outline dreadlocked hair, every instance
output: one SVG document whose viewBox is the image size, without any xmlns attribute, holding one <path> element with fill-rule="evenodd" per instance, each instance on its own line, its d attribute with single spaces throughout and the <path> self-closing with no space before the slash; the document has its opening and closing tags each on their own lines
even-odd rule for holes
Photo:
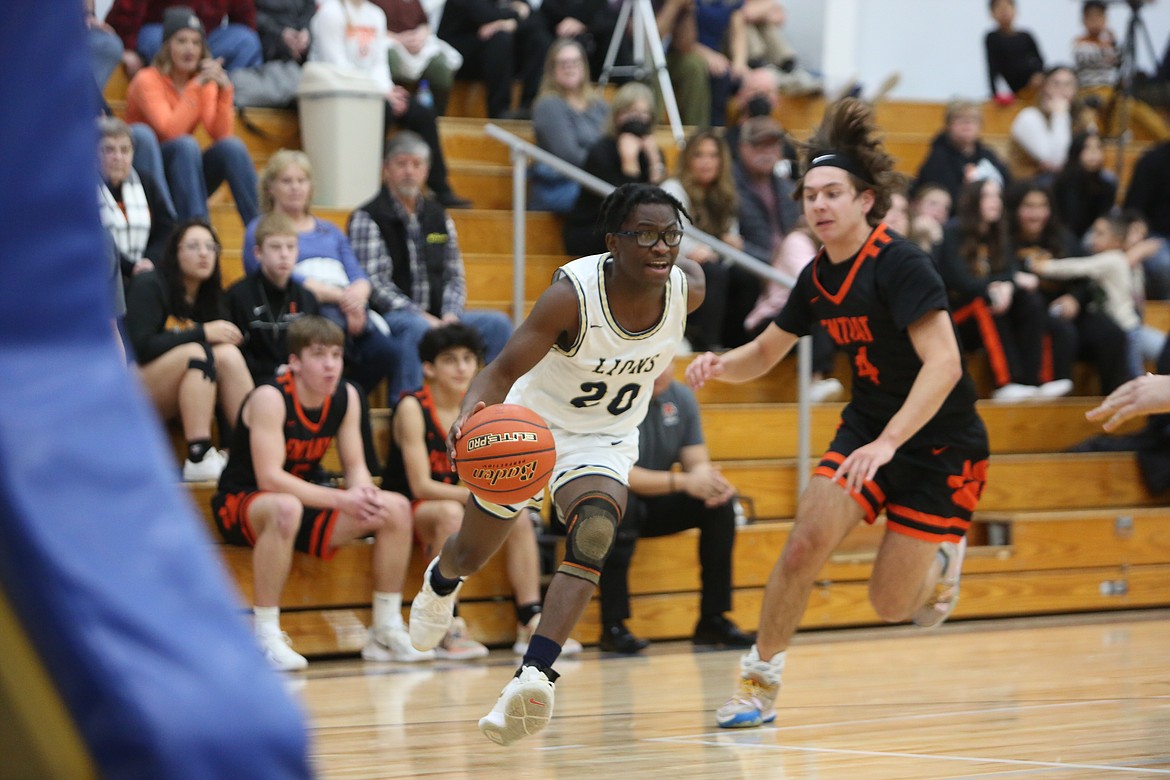
<svg viewBox="0 0 1170 780">
<path fill-rule="evenodd" d="M 599 224 L 603 233 L 612 233 L 620 231 L 622 225 L 637 206 L 644 204 L 664 204 L 672 206 L 677 214 L 681 214 L 691 221 L 691 216 L 677 199 L 657 186 L 637 183 L 620 185 L 608 195 L 601 205 L 599 216 Z"/>
<path fill-rule="evenodd" d="M 867 216 L 868 224 L 876 226 L 890 207 L 892 194 L 907 186 L 907 178 L 894 170 L 895 160 L 886 150 L 870 104 L 856 98 L 847 97 L 834 102 L 827 107 L 821 124 L 808 141 L 801 145 L 799 153 L 803 171 L 807 171 L 812 160 L 818 156 L 831 152 L 843 153 L 853 158 L 868 175 L 865 179 L 850 172 L 849 177 L 858 194 L 869 189 L 874 193 L 874 204 Z M 803 172 L 794 195 L 799 202 L 803 197 Z"/>
</svg>

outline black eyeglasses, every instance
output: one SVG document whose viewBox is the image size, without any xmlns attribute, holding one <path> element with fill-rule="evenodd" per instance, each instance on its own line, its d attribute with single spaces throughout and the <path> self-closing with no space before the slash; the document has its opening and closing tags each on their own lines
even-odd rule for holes
<svg viewBox="0 0 1170 780">
<path fill-rule="evenodd" d="M 655 246 L 660 239 L 669 247 L 675 247 L 680 244 L 684 234 L 682 230 L 674 228 L 661 231 L 650 230 L 630 231 L 614 231 L 613 235 L 634 237 L 638 246 L 648 248 Z"/>
</svg>

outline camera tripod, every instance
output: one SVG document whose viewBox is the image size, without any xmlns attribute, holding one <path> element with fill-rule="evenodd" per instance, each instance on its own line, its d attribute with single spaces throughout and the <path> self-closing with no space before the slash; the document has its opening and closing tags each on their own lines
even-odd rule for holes
<svg viewBox="0 0 1170 780">
<path fill-rule="evenodd" d="M 674 139 L 680 148 L 684 142 L 682 124 L 672 83 L 666 65 L 665 54 L 650 0 L 623 0 L 614 31 L 597 82 L 604 87 L 611 75 L 621 76 L 629 75 L 638 80 L 645 80 L 651 73 L 645 66 L 645 54 L 648 46 L 654 72 L 657 76 L 660 91 Z M 615 65 L 615 61 L 632 17 L 632 63 L 628 65 Z"/>
<path fill-rule="evenodd" d="M 1138 72 L 1138 40 L 1140 36 L 1153 63 L 1154 72 L 1158 70 L 1158 57 L 1147 27 L 1141 15 L 1141 10 L 1144 0 L 1126 0 L 1131 10 L 1124 38 L 1118 50 L 1119 57 L 1118 72 L 1112 96 L 1107 105 L 1103 123 L 1111 130 L 1105 135 L 1115 138 L 1117 143 L 1116 173 L 1120 179 L 1123 169 L 1126 146 L 1131 136 L 1131 110 L 1134 93 L 1135 76 Z"/>
</svg>

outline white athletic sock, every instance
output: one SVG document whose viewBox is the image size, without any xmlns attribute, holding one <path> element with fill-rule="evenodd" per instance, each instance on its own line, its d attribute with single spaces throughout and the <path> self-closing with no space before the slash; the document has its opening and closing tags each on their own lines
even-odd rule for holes
<svg viewBox="0 0 1170 780">
<path fill-rule="evenodd" d="M 388 628 L 397 626 L 402 624 L 401 610 L 402 604 L 402 593 L 396 593 L 374 592 L 373 599 L 373 624 L 375 628 Z"/>
<path fill-rule="evenodd" d="M 280 611 L 280 607 L 265 607 L 253 606 L 254 626 L 254 631 L 257 636 L 267 636 L 275 634 L 279 634 L 281 630 L 279 621 Z"/>
</svg>

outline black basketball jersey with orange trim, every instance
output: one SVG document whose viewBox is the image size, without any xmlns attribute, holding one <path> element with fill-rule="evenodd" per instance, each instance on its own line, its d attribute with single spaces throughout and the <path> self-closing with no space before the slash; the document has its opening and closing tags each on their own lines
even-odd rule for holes
<svg viewBox="0 0 1170 780">
<path fill-rule="evenodd" d="M 286 411 L 283 429 L 285 444 L 285 460 L 282 469 L 305 480 L 315 470 L 338 432 L 347 410 L 348 400 L 347 382 L 342 381 L 333 395 L 327 398 L 319 409 L 305 409 L 297 397 L 295 382 L 290 372 L 281 377 L 261 384 L 276 387 L 284 396 Z M 250 443 L 250 429 L 243 423 L 242 414 L 233 433 L 229 460 L 221 475 L 218 490 L 223 493 L 258 490 Z"/>
<path fill-rule="evenodd" d="M 948 309 L 946 288 L 930 257 L 910 241 L 890 232 L 885 223 L 876 226 L 857 255 L 842 263 L 832 263 L 823 250 L 802 271 L 784 309 L 774 320 L 781 329 L 799 336 L 807 335 L 815 321 L 825 328 L 838 350 L 849 354 L 853 370 L 852 399 L 843 413 L 843 419 L 864 425 L 863 430 L 880 431 L 904 403 L 923 365 L 910 339 L 907 327 L 931 311 Z M 977 393 L 966 370 L 935 416 L 906 443 L 965 440 L 965 433 L 983 429 L 974 408 Z"/>
<path fill-rule="evenodd" d="M 448 484 L 458 484 L 459 479 L 451 464 L 446 447 L 447 432 L 439 421 L 437 409 L 428 388 L 424 387 L 420 390 L 403 396 L 412 396 L 418 400 L 422 408 L 424 424 L 424 436 L 429 458 L 431 476 L 434 480 Z M 416 498 L 410 490 L 401 451 L 392 435 L 382 483 L 383 489 L 400 493 L 411 499 Z"/>
</svg>

